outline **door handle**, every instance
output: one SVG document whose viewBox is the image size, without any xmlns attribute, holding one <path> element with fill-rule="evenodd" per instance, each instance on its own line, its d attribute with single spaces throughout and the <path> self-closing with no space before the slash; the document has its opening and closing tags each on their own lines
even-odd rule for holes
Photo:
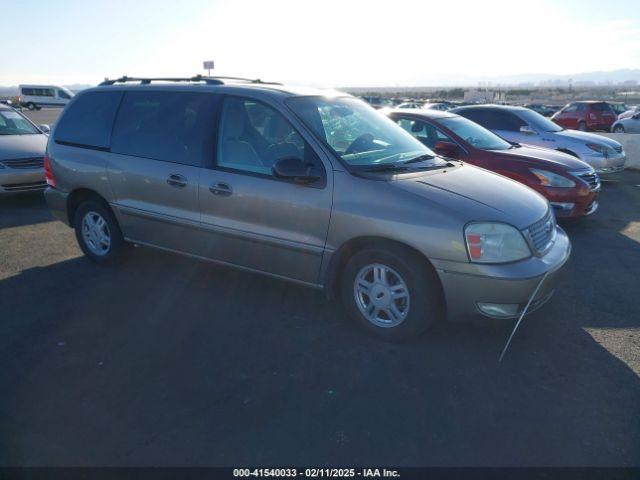
<svg viewBox="0 0 640 480">
<path fill-rule="evenodd" d="M 170 174 L 166 181 L 168 185 L 178 188 L 183 188 L 187 186 L 187 179 L 183 175 L 177 174 Z"/>
<path fill-rule="evenodd" d="M 212 194 L 220 196 L 228 196 L 232 194 L 232 190 L 230 186 L 228 184 L 224 183 L 217 183 L 215 184 L 210 186 L 209 189 Z"/>
</svg>

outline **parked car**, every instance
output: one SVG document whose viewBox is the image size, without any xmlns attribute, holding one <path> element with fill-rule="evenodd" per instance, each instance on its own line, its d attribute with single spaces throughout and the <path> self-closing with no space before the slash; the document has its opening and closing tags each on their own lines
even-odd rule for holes
<svg viewBox="0 0 640 480">
<path fill-rule="evenodd" d="M 372 108 L 378 109 L 388 107 L 392 105 L 391 101 L 385 98 L 372 96 L 363 96 L 362 99 L 369 104 Z"/>
<path fill-rule="evenodd" d="M 0 105 L 0 196 L 45 190 L 46 185 L 44 175 L 43 162 L 47 141 L 48 126 L 44 125 L 38 127 L 19 112 L 8 106 Z"/>
<path fill-rule="evenodd" d="M 152 246 L 301 283 L 340 296 L 348 313 L 364 327 L 387 339 L 413 336 L 426 330 L 446 311 L 452 320 L 479 314 L 501 318 L 515 318 L 530 304 L 534 310 L 546 302 L 553 292 L 556 274 L 570 255 L 570 242 L 543 196 L 517 182 L 461 162 L 442 159 L 386 117 L 359 100 L 337 92 L 292 88 L 255 81 L 244 82 L 195 77 L 200 83 L 154 84 L 152 79 L 109 81 L 78 94 L 63 112 L 53 131 L 45 161 L 47 201 L 55 217 L 74 227 L 81 250 L 95 263 L 112 263 L 122 257 L 128 243 Z"/>
<path fill-rule="evenodd" d="M 461 116 L 448 112 L 441 112 L 425 110 L 415 111 L 396 111 L 389 112 L 388 116 L 432 150 L 445 157 L 464 161 L 511 178 L 537 191 L 550 201 L 558 217 L 575 218 L 593 214 L 598 206 L 598 195 L 600 188 L 600 180 L 594 169 L 584 162 L 568 154 L 544 148 L 528 146 L 514 146 L 483 127 Z"/>
<path fill-rule="evenodd" d="M 576 129 L 582 131 L 597 131 L 595 130 L 609 131 L 617 116 L 611 105 L 606 102 L 596 101 L 576 101 L 568 104 L 558 112 L 551 116 L 551 120 L 563 127 L 569 129 Z"/>
<path fill-rule="evenodd" d="M 395 108 L 406 109 L 418 109 L 423 107 L 423 104 L 418 102 L 404 102 L 400 104 Z"/>
<path fill-rule="evenodd" d="M 532 110 L 546 117 L 548 117 L 560 110 L 560 107 L 550 106 L 551 105 L 535 104 L 525 104 L 524 107 Z"/>
<path fill-rule="evenodd" d="M 640 110 L 632 116 L 623 118 L 616 121 L 612 126 L 611 131 L 615 133 L 640 133 Z"/>
<path fill-rule="evenodd" d="M 30 110 L 41 109 L 43 106 L 48 107 L 64 107 L 74 95 L 71 91 L 63 87 L 52 85 L 19 85 L 22 106 Z"/>
<path fill-rule="evenodd" d="M 435 103 L 427 103 L 422 106 L 422 108 L 432 110 L 442 111 L 446 111 L 452 108 L 452 105 L 448 103 L 444 102 L 437 102 Z"/>
<path fill-rule="evenodd" d="M 612 139 L 591 133 L 572 130 L 567 130 L 537 113 L 525 108 L 495 105 L 464 106 L 450 111 L 463 116 L 492 131 L 509 142 L 536 146 L 558 150 L 577 157 L 593 167 L 598 173 L 603 174 L 615 172 L 623 170 L 626 160 L 626 156 L 620 143 Z"/>
<path fill-rule="evenodd" d="M 640 113 L 640 105 L 637 105 L 630 108 L 626 111 L 622 113 L 618 116 L 618 120 L 622 120 L 623 119 L 634 116 L 636 113 Z"/>
</svg>

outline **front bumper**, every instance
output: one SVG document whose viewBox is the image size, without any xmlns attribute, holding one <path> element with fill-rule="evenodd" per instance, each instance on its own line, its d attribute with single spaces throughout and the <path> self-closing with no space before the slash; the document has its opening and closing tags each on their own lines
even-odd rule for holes
<svg viewBox="0 0 640 480">
<path fill-rule="evenodd" d="M 52 214 L 57 220 L 61 221 L 67 225 L 71 225 L 68 217 L 67 204 L 68 193 L 62 191 L 52 187 L 47 187 L 44 193 L 45 199 Z"/>
<path fill-rule="evenodd" d="M 570 256 L 571 244 L 565 232 L 559 226 L 556 238 L 550 250 L 542 257 L 533 256 L 525 260 L 508 264 L 490 265 L 432 260 L 442 284 L 446 301 L 449 321 L 461 321 L 480 314 L 485 315 L 478 308 L 479 303 L 487 304 L 518 305 L 513 315 L 504 318 L 515 318 L 521 313 L 543 276 L 548 275 L 532 302 L 529 312 L 539 308 L 550 299 L 554 292 L 558 273 Z"/>
<path fill-rule="evenodd" d="M 598 207 L 599 188 L 594 190 L 584 187 L 578 189 L 574 188 L 563 189 L 557 188 L 548 188 L 554 192 L 548 191 L 546 196 L 553 208 L 557 218 L 577 218 L 589 215 L 595 212 Z"/>
<path fill-rule="evenodd" d="M 44 190 L 46 187 L 44 172 L 42 169 L 24 169 L 0 168 L 0 196 L 21 193 L 25 193 Z"/>
<path fill-rule="evenodd" d="M 626 159 L 626 155 L 623 151 L 622 153 L 607 157 L 598 154 L 590 155 L 592 154 L 581 155 L 580 159 L 584 161 L 594 168 L 598 174 L 606 174 L 615 173 L 624 170 Z"/>
</svg>

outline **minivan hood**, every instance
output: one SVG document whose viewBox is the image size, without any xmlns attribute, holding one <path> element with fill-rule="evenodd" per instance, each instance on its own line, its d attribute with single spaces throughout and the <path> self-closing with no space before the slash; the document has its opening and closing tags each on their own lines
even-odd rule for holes
<svg viewBox="0 0 640 480">
<path fill-rule="evenodd" d="M 582 131 L 576 130 L 570 130 L 566 129 L 558 132 L 554 132 L 554 135 L 565 137 L 572 140 L 579 140 L 585 143 L 597 143 L 604 144 L 612 148 L 616 148 L 622 145 L 620 143 L 610 138 L 604 136 Z"/>
<path fill-rule="evenodd" d="M 405 178 L 399 177 L 390 184 L 435 202 L 456 211 L 463 216 L 465 222 L 476 221 L 493 221 L 509 223 L 520 229 L 524 229 L 542 218 L 546 213 L 549 207 L 546 199 L 531 189 L 515 181 L 475 166 L 466 164 L 444 171 L 428 172 L 423 175 L 412 175 Z"/>
<path fill-rule="evenodd" d="M 537 168 L 547 168 L 551 167 L 555 170 L 575 171 L 586 170 L 591 168 L 588 164 L 571 155 L 559 151 L 546 148 L 527 145 L 523 145 L 520 147 L 507 150 L 491 151 L 498 154 L 507 160 L 511 159 L 515 161 L 527 162 L 528 164 Z"/>
<path fill-rule="evenodd" d="M 20 158 L 39 157 L 43 157 L 45 153 L 48 137 L 43 134 L 28 134 L 24 135 L 0 135 L 0 160 L 16 159 Z"/>
</svg>

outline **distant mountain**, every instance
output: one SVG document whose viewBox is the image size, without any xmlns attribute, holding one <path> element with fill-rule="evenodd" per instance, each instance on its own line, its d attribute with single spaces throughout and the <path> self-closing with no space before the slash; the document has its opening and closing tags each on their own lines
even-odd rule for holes
<svg viewBox="0 0 640 480">
<path fill-rule="evenodd" d="M 621 69 L 610 71 L 600 71 L 588 72 L 566 75 L 542 74 L 528 74 L 489 78 L 483 80 L 499 83 L 509 84 L 532 83 L 536 84 L 547 83 L 582 83 L 605 84 L 609 83 L 614 84 L 621 84 L 627 82 L 636 82 L 640 83 L 640 69 Z"/>
<path fill-rule="evenodd" d="M 566 85 L 570 83 L 577 86 L 582 84 L 586 86 L 595 85 L 612 84 L 616 85 L 625 84 L 640 84 L 640 69 L 620 69 L 611 71 L 595 71 L 564 75 L 537 73 L 502 76 L 483 76 L 463 75 L 457 76 L 448 74 L 426 75 L 415 84 L 430 86 L 476 86 L 480 84 L 487 85 L 515 86 L 522 85 L 538 86 L 555 85 Z"/>
</svg>

